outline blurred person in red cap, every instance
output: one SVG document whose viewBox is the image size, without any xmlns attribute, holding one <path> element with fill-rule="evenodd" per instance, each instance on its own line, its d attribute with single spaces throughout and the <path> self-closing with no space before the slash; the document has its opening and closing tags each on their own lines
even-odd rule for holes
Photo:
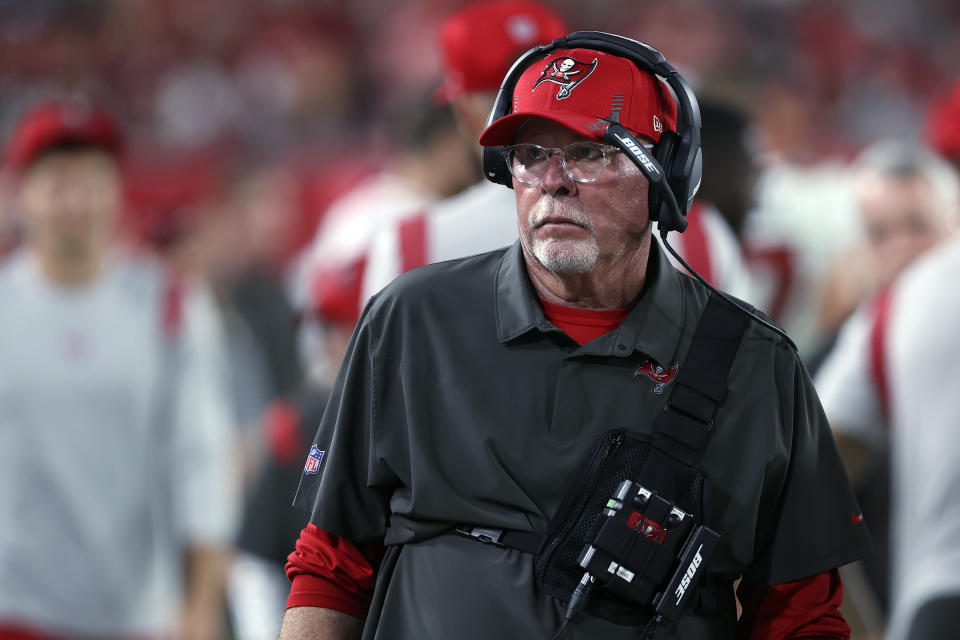
<svg viewBox="0 0 960 640">
<path fill-rule="evenodd" d="M 564 21 L 555 11 L 542 3 L 527 0 L 472 3 L 448 17 L 440 28 L 439 46 L 444 69 L 444 83 L 437 95 L 451 102 L 464 135 L 464 143 L 472 150 L 477 150 L 476 141 L 482 131 L 502 79 L 517 56 L 538 44 L 545 44 L 568 33 Z M 479 183 L 455 197 L 445 200 L 382 230 L 371 242 L 358 313 L 367 300 L 403 272 L 427 264 L 470 255 L 510 245 L 517 237 L 515 202 L 511 193 L 498 188 L 478 175 Z M 708 202 L 698 202 L 688 217 L 688 231 L 676 241 L 677 250 L 696 269 L 720 288 L 746 299 L 750 297 L 748 274 L 736 239 L 715 207 Z"/>
<path fill-rule="evenodd" d="M 121 249 L 115 238 L 123 191 L 118 162 L 123 139 L 112 115 L 77 98 L 38 105 L 22 116 L 9 141 L 7 159 L 15 175 L 15 190 L 24 233 L 23 245 L 0 266 L 0 295 L 6 301 L 0 319 L 0 591 L 0 637 L 50 640 L 82 637 L 209 640 L 220 636 L 221 596 L 227 549 L 235 526 L 236 498 L 231 460 L 232 424 L 222 386 L 223 367 L 218 320 L 208 295 L 193 283 L 174 277 L 153 261 Z"/>
<path fill-rule="evenodd" d="M 286 569 L 293 582 L 281 638 L 297 638 L 732 638 L 847 638 L 850 631 L 838 609 L 843 594 L 835 567 L 861 557 L 869 538 L 811 382 L 788 337 L 760 314 L 673 267 L 651 229 L 681 231 L 699 181 L 699 117 L 691 89 L 656 51 L 637 41 L 596 32 L 578 32 L 526 54 L 508 76 L 482 136 L 485 176 L 514 190 L 519 238 L 510 247 L 413 269 L 372 298 L 359 322 L 304 467 L 295 504 L 309 511 L 314 534 L 302 535 Z M 734 582 L 738 578 L 743 613 L 737 621 Z"/>
</svg>

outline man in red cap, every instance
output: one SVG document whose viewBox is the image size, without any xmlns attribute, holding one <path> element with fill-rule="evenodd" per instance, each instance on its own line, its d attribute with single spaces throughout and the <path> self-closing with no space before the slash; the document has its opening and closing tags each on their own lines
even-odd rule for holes
<svg viewBox="0 0 960 640">
<path fill-rule="evenodd" d="M 287 611 L 281 638 L 574 638 L 846 638 L 850 631 L 838 609 L 842 594 L 835 567 L 860 557 L 869 538 L 810 381 L 790 341 L 769 323 L 676 270 L 652 236 L 651 199 L 665 195 L 661 170 L 644 149 L 679 137 L 678 108 L 665 84 L 598 42 L 609 38 L 635 49 L 643 44 L 587 31 L 576 36 L 592 46 L 553 46 L 525 58 L 504 113 L 483 132 L 481 145 L 499 147 L 515 194 L 519 240 L 508 248 L 427 266 L 404 274 L 372 299 L 358 325 L 305 466 L 295 503 L 311 512 L 311 524 L 324 534 L 322 559 L 308 566 L 299 559 L 317 551 L 302 539 L 287 571 L 304 585 Z M 744 612 L 737 621 L 734 581 Z"/>
<path fill-rule="evenodd" d="M 444 82 L 439 96 L 450 100 L 465 135 L 465 143 L 474 149 L 503 78 L 518 55 L 538 44 L 545 44 L 568 33 L 562 19 L 552 10 L 539 2 L 507 0 L 471 4 L 447 18 L 441 27 L 440 47 L 444 69 Z M 405 271 L 427 264 L 471 255 L 511 244 L 517 237 L 514 200 L 509 193 L 483 180 L 460 195 L 439 202 L 382 230 L 371 243 L 363 276 L 363 290 L 357 315 L 368 299 Z M 716 286 L 741 298 L 750 299 L 750 283 L 737 240 L 718 211 L 705 202 L 698 202 L 688 216 L 688 231 L 674 240 L 677 250 L 695 269 Z M 554 74 L 566 74 L 575 79 L 581 71 L 573 67 L 574 61 L 558 61 Z"/>
<path fill-rule="evenodd" d="M 118 249 L 114 232 L 121 208 L 120 132 L 109 113 L 80 101 L 57 101 L 28 110 L 15 129 L 7 151 L 24 232 L 23 244 L 0 267 L 0 433 L 0 638 L 58 640 L 70 638 L 210 640 L 220 630 L 222 584 L 237 505 L 229 461 L 233 435 L 223 387 L 218 323 L 211 299 L 195 286 L 174 279 L 157 263 Z"/>
</svg>

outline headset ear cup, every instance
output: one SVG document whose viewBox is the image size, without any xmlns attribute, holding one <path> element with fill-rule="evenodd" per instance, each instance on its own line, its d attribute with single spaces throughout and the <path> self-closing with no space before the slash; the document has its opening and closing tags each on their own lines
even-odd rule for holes
<svg viewBox="0 0 960 640">
<path fill-rule="evenodd" d="M 505 149 L 501 146 L 485 147 L 482 150 L 482 169 L 486 178 L 491 182 L 513 188 L 512 177 L 507 167 L 504 153 Z"/>
<path fill-rule="evenodd" d="M 659 230 L 681 232 L 685 230 L 687 225 L 685 218 L 687 207 L 686 193 L 678 193 L 676 178 L 671 179 L 674 175 L 674 165 L 681 140 L 680 135 L 672 131 L 666 131 L 662 136 L 654 151 L 654 157 L 660 164 L 664 173 L 664 180 L 660 189 L 652 189 L 649 198 L 651 219 L 657 222 Z M 665 187 L 673 190 L 680 212 L 675 212 L 668 204 L 661 192 Z"/>
</svg>

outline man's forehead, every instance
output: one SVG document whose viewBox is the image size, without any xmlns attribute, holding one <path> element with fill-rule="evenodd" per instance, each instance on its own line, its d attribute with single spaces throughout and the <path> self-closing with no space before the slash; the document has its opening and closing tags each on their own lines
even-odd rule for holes
<svg viewBox="0 0 960 640">
<path fill-rule="evenodd" d="M 86 174 L 93 172 L 100 174 L 113 174 L 118 172 L 119 168 L 115 159 L 109 152 L 96 147 L 91 146 L 65 149 L 56 149 L 41 153 L 23 172 L 23 178 L 39 176 L 65 175 L 80 172 Z"/>
</svg>

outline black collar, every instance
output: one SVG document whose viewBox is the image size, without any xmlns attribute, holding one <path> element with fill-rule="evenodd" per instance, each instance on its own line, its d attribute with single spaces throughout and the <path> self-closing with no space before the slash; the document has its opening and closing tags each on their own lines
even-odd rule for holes
<svg viewBox="0 0 960 640">
<path fill-rule="evenodd" d="M 629 355 L 638 350 L 654 359 L 658 364 L 669 367 L 672 363 L 683 328 L 684 306 L 679 273 L 668 260 L 658 241 L 653 240 L 647 270 L 648 280 L 640 299 L 617 330 L 585 345 L 584 351 L 601 355 Z M 496 318 L 499 341 L 506 343 L 534 329 L 544 332 L 559 331 L 545 316 L 527 272 L 521 245 L 518 239 L 505 253 L 498 268 L 495 282 Z"/>
</svg>

